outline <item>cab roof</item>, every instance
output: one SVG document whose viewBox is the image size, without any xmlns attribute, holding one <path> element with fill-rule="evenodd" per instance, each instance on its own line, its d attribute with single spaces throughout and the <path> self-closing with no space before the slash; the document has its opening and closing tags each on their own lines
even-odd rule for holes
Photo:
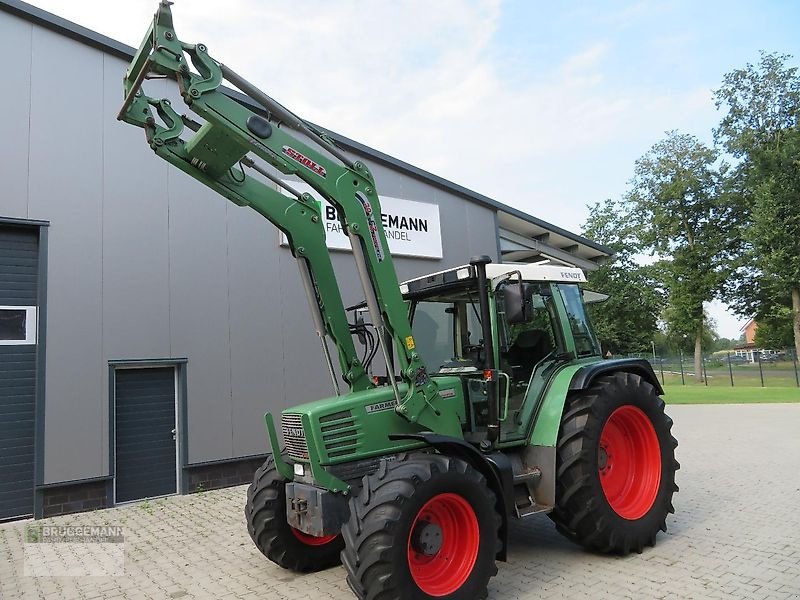
<svg viewBox="0 0 800 600">
<path fill-rule="evenodd" d="M 504 277 L 510 273 L 519 272 L 523 281 L 539 281 L 577 283 L 583 283 L 587 281 L 584 273 L 580 268 L 552 265 L 523 264 L 513 263 L 488 263 L 486 268 L 487 277 L 492 280 Z M 471 279 L 474 275 L 473 267 L 469 264 L 427 274 L 401 282 L 401 285 L 409 288 L 418 287 L 422 284 L 433 283 L 437 280 L 441 282 Z"/>
<path fill-rule="evenodd" d="M 587 281 L 584 272 L 579 268 L 550 265 L 507 263 L 488 263 L 486 267 L 487 277 L 490 281 L 493 288 L 510 275 L 519 272 L 523 281 L 536 282 L 583 283 Z M 407 297 L 413 297 L 420 294 L 425 295 L 434 290 L 440 290 L 471 285 L 476 279 L 475 268 L 468 264 L 428 274 L 402 282 L 400 286 L 401 293 Z"/>
</svg>

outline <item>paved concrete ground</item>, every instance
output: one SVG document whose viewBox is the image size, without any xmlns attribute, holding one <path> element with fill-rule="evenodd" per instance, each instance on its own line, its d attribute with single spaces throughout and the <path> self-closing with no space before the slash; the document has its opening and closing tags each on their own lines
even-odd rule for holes
<svg viewBox="0 0 800 600">
<path fill-rule="evenodd" d="M 679 493 L 675 499 L 676 513 L 668 522 L 670 532 L 659 535 L 657 546 L 641 555 L 619 558 L 591 555 L 562 539 L 545 516 L 514 524 L 508 563 L 502 564 L 490 587 L 491 599 L 595 598 L 800 598 L 800 404 L 781 405 L 671 406 L 679 443 Z M 24 575 L 24 548 L 42 544 L 23 544 L 25 522 L 0 526 L 0 599 L 25 598 L 186 598 L 297 599 L 352 598 L 340 568 L 301 577 L 270 564 L 255 550 L 246 533 L 242 513 L 244 486 L 89 513 L 43 520 L 35 525 L 121 525 L 124 529 L 125 575 L 117 577 L 33 577 Z"/>
</svg>

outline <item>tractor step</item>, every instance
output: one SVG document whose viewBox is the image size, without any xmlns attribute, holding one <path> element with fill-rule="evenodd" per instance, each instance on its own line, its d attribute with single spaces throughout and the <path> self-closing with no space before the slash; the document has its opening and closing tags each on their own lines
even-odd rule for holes
<svg viewBox="0 0 800 600">
<path fill-rule="evenodd" d="M 515 511 L 517 518 L 524 518 L 534 514 L 551 511 L 552 505 L 537 502 L 538 488 L 542 482 L 543 474 L 542 469 L 538 466 L 542 462 L 538 460 L 527 461 L 521 456 L 513 456 L 514 469 L 513 480 Z"/>
<path fill-rule="evenodd" d="M 516 483 L 516 476 L 515 479 L 515 509 L 517 518 L 524 518 L 531 515 L 550 510 L 553 507 L 536 503 L 532 489 L 535 484 L 535 480 L 530 479 L 521 483 Z"/>
<path fill-rule="evenodd" d="M 548 512 L 553 508 L 550 506 L 542 505 L 533 503 L 529 506 L 524 508 L 517 507 L 517 514 L 518 518 L 525 518 L 538 513 Z"/>
</svg>

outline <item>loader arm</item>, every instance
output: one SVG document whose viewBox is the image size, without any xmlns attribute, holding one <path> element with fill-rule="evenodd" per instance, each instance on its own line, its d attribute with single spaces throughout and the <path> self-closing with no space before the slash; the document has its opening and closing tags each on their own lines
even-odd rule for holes
<svg viewBox="0 0 800 600">
<path fill-rule="evenodd" d="M 389 377 L 397 403 L 396 411 L 414 423 L 435 420 L 437 391 L 415 347 L 407 312 L 381 222 L 380 204 L 372 174 L 362 162 L 349 159 L 330 139 L 208 55 L 205 45 L 181 43 L 175 33 L 168 1 L 162 0 L 153 22 L 124 77 L 125 99 L 118 119 L 145 129 L 147 141 L 156 154 L 239 206 L 250 206 L 286 234 L 291 252 L 298 261 L 320 340 L 331 368 L 325 340 L 329 336 L 337 348 L 340 367 L 352 390 L 358 391 L 372 386 L 355 350 L 340 291 L 325 240 L 321 207 L 309 194 L 299 193 L 265 167 L 264 162 L 283 174 L 298 176 L 335 207 L 344 230 L 348 234 L 373 324 L 378 331 L 388 369 L 390 353 L 384 342 L 385 333 L 393 343 L 402 378 L 409 386 L 403 394 L 393 377 Z M 146 79 L 157 77 L 175 79 L 185 104 L 205 121 L 201 124 L 176 112 L 168 100 L 148 97 L 141 88 Z M 265 108 L 260 115 L 220 91 L 221 81 L 227 80 Z M 188 139 L 180 137 L 188 130 Z"/>
</svg>

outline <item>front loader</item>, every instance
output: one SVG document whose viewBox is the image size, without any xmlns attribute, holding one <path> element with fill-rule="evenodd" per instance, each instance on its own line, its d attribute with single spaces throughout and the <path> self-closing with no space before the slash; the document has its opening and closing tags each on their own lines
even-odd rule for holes
<svg viewBox="0 0 800 600">
<path fill-rule="evenodd" d="M 124 78 L 124 101 L 118 118 L 144 129 L 148 145 L 159 156 L 239 206 L 253 208 L 282 231 L 297 262 L 335 395 L 284 410 L 280 419 L 284 447 L 269 412 L 264 418 L 272 455 L 258 471 L 248 491 L 245 512 L 249 534 L 262 554 L 284 568 L 307 573 L 342 563 L 352 592 L 360 599 L 427 598 L 486 598 L 488 581 L 497 571 L 496 560 L 505 560 L 510 521 L 547 513 L 563 535 L 594 551 L 624 554 L 654 545 L 659 530 L 665 530 L 675 490 L 676 447 L 657 378 L 646 360 L 603 360 L 585 308 L 584 274 L 579 269 L 546 265 L 495 264 L 486 256 L 471 257 L 462 265 L 399 284 L 382 225 L 380 199 L 369 167 L 345 154 L 327 134 L 304 121 L 208 54 L 205 45 L 183 43 L 174 31 L 169 3 L 163 0 Z M 308 194 L 297 191 L 283 176 L 299 177 L 334 207 L 343 230 L 348 234 L 365 301 L 346 310 L 325 241 L 320 205 Z M 168 99 L 147 97 L 142 86 L 150 78 L 173 79 L 192 116 L 179 114 Z M 220 86 L 225 79 L 250 98 L 245 102 Z M 333 343 L 338 370 L 329 348 Z"/>
</svg>

